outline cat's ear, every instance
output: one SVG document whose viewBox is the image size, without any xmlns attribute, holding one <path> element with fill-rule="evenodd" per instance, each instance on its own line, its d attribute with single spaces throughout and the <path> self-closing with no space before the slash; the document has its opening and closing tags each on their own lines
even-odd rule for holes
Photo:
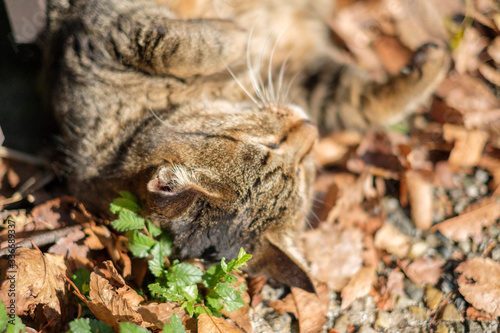
<svg viewBox="0 0 500 333">
<path fill-rule="evenodd" d="M 316 293 L 316 289 L 307 269 L 278 241 L 269 235 L 267 235 L 261 246 L 256 254 L 249 263 L 251 271 L 257 274 L 261 274 L 271 278 L 285 285 L 300 288 L 308 292 Z"/>
<path fill-rule="evenodd" d="M 189 209 L 196 199 L 203 195 L 208 196 L 213 195 L 201 186 L 197 184 L 196 176 L 179 166 L 160 167 L 147 184 L 148 198 L 148 209 L 154 211 L 167 219 L 173 219 L 181 215 Z"/>
</svg>

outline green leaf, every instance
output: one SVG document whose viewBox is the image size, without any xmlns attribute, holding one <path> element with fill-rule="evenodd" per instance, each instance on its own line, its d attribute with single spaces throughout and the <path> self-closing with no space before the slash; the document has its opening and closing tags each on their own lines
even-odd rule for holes
<svg viewBox="0 0 500 333">
<path fill-rule="evenodd" d="M 13 326 L 10 322 L 10 319 L 8 322 L 6 333 L 13 333 L 26 332 L 26 326 L 23 324 L 21 319 L 16 315 L 14 320 L 14 324 Z"/>
<path fill-rule="evenodd" d="M 0 332 L 3 332 L 7 325 L 8 318 L 7 311 L 1 299 L 0 300 Z"/>
<path fill-rule="evenodd" d="M 131 252 L 135 257 L 144 258 L 148 256 L 150 250 L 157 242 L 157 241 L 141 233 L 137 230 L 128 230 L 126 235 L 128 240 L 129 246 Z"/>
<path fill-rule="evenodd" d="M 145 222 L 143 218 L 135 213 L 130 211 L 125 211 L 123 210 L 119 212 L 119 218 L 111 222 L 111 225 L 118 231 L 125 231 L 135 229 L 143 229 L 145 225 Z"/>
<path fill-rule="evenodd" d="M 182 288 L 181 294 L 189 301 L 194 302 L 197 300 L 198 294 L 198 289 L 197 285 L 193 285 L 189 286 L 186 286 Z"/>
<path fill-rule="evenodd" d="M 211 289 L 215 287 L 218 282 L 222 279 L 223 279 L 226 274 L 221 265 L 212 265 L 206 272 L 204 278 L 204 284 L 206 288 Z"/>
<path fill-rule="evenodd" d="M 191 264 L 185 263 L 181 263 L 171 267 L 168 272 L 167 277 L 168 280 L 180 286 L 187 286 L 199 283 L 202 281 L 203 271 L 197 267 Z"/>
<path fill-rule="evenodd" d="M 87 296 L 89 294 L 90 290 L 90 273 L 87 269 L 83 268 L 81 268 L 77 270 L 72 274 L 72 280 L 76 286 L 82 294 Z"/>
<path fill-rule="evenodd" d="M 251 255 L 246 253 L 244 249 L 242 248 L 241 247 L 238 255 L 238 259 L 237 262 L 238 266 L 242 266 L 243 265 L 254 256 Z"/>
<path fill-rule="evenodd" d="M 74 333 L 92 333 L 90 324 L 90 320 L 87 318 L 78 318 L 80 319 L 76 319 L 69 323 L 70 328 L 69 332 Z"/>
<path fill-rule="evenodd" d="M 182 320 L 175 314 L 173 314 L 170 319 L 170 323 L 165 324 L 163 328 L 163 333 L 185 333 L 186 331 L 185 327 L 182 323 Z"/>
<path fill-rule="evenodd" d="M 124 198 L 117 198 L 113 200 L 113 201 L 110 205 L 110 211 L 114 214 L 116 214 L 121 211 L 126 211 L 137 212 L 141 209 L 139 205 L 136 203 L 128 199 Z"/>
<path fill-rule="evenodd" d="M 91 319 L 90 321 L 90 325 L 92 333 L 97 333 L 95 332 L 104 333 L 114 333 L 112 327 L 105 323 L 99 320 Z"/>
<path fill-rule="evenodd" d="M 154 276 L 159 277 L 163 275 L 164 273 L 164 268 L 165 262 L 164 253 L 163 249 L 164 247 L 161 242 L 159 242 L 153 246 L 150 253 L 153 255 L 153 258 L 148 261 L 148 265 L 149 269 Z"/>
<path fill-rule="evenodd" d="M 246 304 L 240 294 L 233 294 L 233 296 L 229 298 L 224 298 L 224 307 L 226 311 L 231 312 L 237 310 L 241 308 Z"/>
<path fill-rule="evenodd" d="M 162 234 L 162 229 L 158 227 L 152 222 L 148 219 L 147 221 L 146 219 L 147 228 L 149 233 L 152 237 L 156 237 Z"/>
<path fill-rule="evenodd" d="M 222 299 L 218 297 L 213 297 L 207 296 L 206 298 L 206 302 L 209 307 L 213 309 L 219 310 L 223 308 L 223 306 Z"/>
<path fill-rule="evenodd" d="M 121 324 L 120 322 L 119 331 L 121 333 L 150 333 L 150 331 L 144 328 L 133 324 L 128 322 L 122 322 Z"/>
<path fill-rule="evenodd" d="M 127 199 L 139 205 L 139 201 L 137 197 L 133 194 L 130 192 L 122 190 L 123 191 L 119 191 L 119 195 L 123 198 Z"/>
<path fill-rule="evenodd" d="M 125 191 L 120 191 L 119 193 L 121 197 L 115 199 L 110 205 L 110 210 L 113 214 L 117 214 L 120 211 L 129 211 L 136 212 L 141 209 L 138 199 L 132 193 Z"/>
<path fill-rule="evenodd" d="M 167 257 L 171 255 L 172 251 L 172 242 L 168 234 L 167 233 L 163 233 L 159 241 L 160 241 L 162 247 L 163 255 Z"/>
</svg>

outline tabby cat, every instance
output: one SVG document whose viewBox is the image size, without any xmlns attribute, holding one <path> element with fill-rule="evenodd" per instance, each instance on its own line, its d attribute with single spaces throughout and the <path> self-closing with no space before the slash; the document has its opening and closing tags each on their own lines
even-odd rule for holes
<svg viewBox="0 0 500 333">
<path fill-rule="evenodd" d="M 45 66 L 50 89 L 50 102 L 62 129 L 71 191 L 88 205 L 105 212 L 119 190 L 127 190 L 138 195 L 144 206 L 144 214 L 174 237 L 175 257 L 182 258 L 196 257 L 210 260 L 235 257 L 241 246 L 254 255 L 248 272 L 271 276 L 280 282 L 311 291 L 315 290 L 304 267 L 292 252 L 291 240 L 295 232 L 303 227 L 312 201 L 315 166 L 311 153 L 318 134 L 344 128 L 364 129 L 397 121 L 410 113 L 429 96 L 446 74 L 449 57 L 445 49 L 432 44 L 423 45 L 403 72 L 382 84 L 369 81 L 360 71 L 334 60 L 330 32 L 321 15 L 332 15 L 332 0 L 156 0 L 48 0 L 48 27 L 45 37 Z"/>
</svg>

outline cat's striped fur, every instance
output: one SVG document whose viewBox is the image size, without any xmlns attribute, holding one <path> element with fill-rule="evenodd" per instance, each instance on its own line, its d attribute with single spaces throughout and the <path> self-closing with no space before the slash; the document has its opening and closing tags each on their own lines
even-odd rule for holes
<svg viewBox="0 0 500 333">
<path fill-rule="evenodd" d="M 69 183 L 76 196 L 104 212 L 119 190 L 128 190 L 139 195 L 145 206 L 145 214 L 173 235 L 177 257 L 233 258 L 241 246 L 256 256 L 249 271 L 271 275 L 284 283 L 313 289 L 300 264 L 287 255 L 286 243 L 293 234 L 302 227 L 311 202 L 315 169 L 310 152 L 317 136 L 316 122 L 321 132 L 347 127 L 361 129 L 398 120 L 413 111 L 418 104 L 427 98 L 446 73 L 449 59 L 445 50 L 434 45 L 422 46 L 405 72 L 382 84 L 368 81 L 359 71 L 334 60 L 328 29 L 320 14 L 331 15 L 331 0 L 280 0 L 235 0 L 215 1 L 193 0 L 158 0 L 161 4 L 148 0 L 49 0 L 49 22 L 46 37 L 46 70 L 51 89 L 51 103 L 60 122 L 68 157 Z"/>
</svg>

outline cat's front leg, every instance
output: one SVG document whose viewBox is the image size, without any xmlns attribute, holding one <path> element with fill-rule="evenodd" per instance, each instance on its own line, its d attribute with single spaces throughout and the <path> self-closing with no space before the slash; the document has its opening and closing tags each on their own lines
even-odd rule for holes
<svg viewBox="0 0 500 333">
<path fill-rule="evenodd" d="M 111 33 L 110 45 L 116 51 L 117 50 L 122 61 L 127 64 L 149 73 L 157 75 L 171 75 L 182 78 L 190 77 L 196 75 L 208 75 L 225 69 L 225 65 L 228 65 L 239 59 L 244 59 L 246 40 L 247 33 L 229 20 L 207 19 L 186 20 L 167 18 L 158 18 L 152 19 L 131 15 L 119 17 L 116 23 L 117 29 Z"/>
<path fill-rule="evenodd" d="M 316 120 L 323 133 L 341 129 L 365 129 L 372 126 L 389 125 L 401 120 L 416 110 L 419 105 L 429 98 L 439 84 L 445 77 L 449 69 L 451 58 L 447 49 L 433 44 L 425 44 L 418 49 L 409 65 L 404 68 L 397 76 L 391 77 L 388 81 L 381 83 L 368 80 L 366 76 L 357 69 L 330 61 L 324 61 L 321 67 L 317 65 L 308 71 L 302 85 L 305 92 L 307 107 L 310 111 L 312 118 Z"/>
</svg>

